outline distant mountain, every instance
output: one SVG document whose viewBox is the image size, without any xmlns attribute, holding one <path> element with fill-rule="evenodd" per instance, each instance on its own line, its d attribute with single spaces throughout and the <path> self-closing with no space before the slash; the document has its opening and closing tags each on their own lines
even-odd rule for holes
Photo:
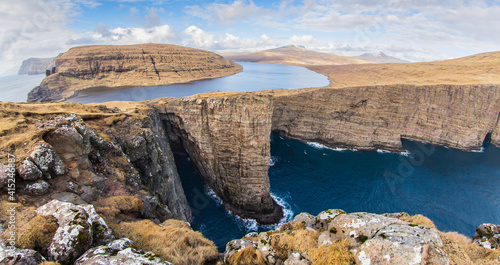
<svg viewBox="0 0 500 265">
<path fill-rule="evenodd" d="M 305 47 L 297 45 L 290 45 L 282 47 L 257 52 L 245 53 L 224 53 L 223 56 L 234 61 L 245 62 L 257 62 L 261 63 L 284 64 L 305 66 L 316 65 L 337 65 L 360 64 L 370 64 L 371 62 L 356 58 L 341 56 L 330 53 L 326 53 L 307 50 Z"/>
<path fill-rule="evenodd" d="M 382 52 L 377 52 L 379 53 L 365 53 L 359 56 L 353 57 L 360 59 L 368 61 L 375 63 L 409 63 L 409 61 L 402 60 L 395 57 L 389 56 Z"/>
<path fill-rule="evenodd" d="M 28 59 L 23 61 L 22 65 L 18 71 L 18 75 L 26 74 L 31 75 L 45 74 L 46 69 L 49 69 L 55 66 L 55 58 L 30 58 Z"/>
</svg>

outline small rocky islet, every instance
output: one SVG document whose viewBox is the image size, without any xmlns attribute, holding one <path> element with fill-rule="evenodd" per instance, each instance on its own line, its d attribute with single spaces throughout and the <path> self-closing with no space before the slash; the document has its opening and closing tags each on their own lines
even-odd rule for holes
<svg viewBox="0 0 500 265">
<path fill-rule="evenodd" d="M 171 145 L 181 146 L 190 156 L 205 182 L 233 213 L 265 223 L 276 223 L 282 216 L 281 207 L 271 198 L 268 174 L 270 151 L 269 135 L 273 130 L 284 136 L 304 141 L 318 141 L 326 145 L 371 150 L 379 149 L 402 150 L 401 137 L 466 150 L 478 149 L 485 139 L 498 146 L 500 142 L 500 125 L 498 121 L 500 89 L 498 85 L 388 85 L 337 89 L 323 88 L 288 91 L 281 90 L 247 93 L 211 93 L 178 99 L 170 98 L 139 102 L 112 102 L 100 104 L 50 103 L 0 103 L 2 163 L 13 157 L 14 174 L 9 174 L 11 166 L 6 163 L 0 164 L 0 186 L 2 190 L 0 258 L 2 264 L 36 264 L 54 262 L 61 264 L 500 264 L 500 226 L 488 223 L 479 226 L 473 239 L 451 232 L 439 232 L 430 220 L 420 215 L 412 216 L 402 213 L 375 214 L 367 213 L 347 213 L 341 210 L 327 210 L 316 216 L 301 212 L 292 222 L 279 225 L 272 231 L 252 233 L 228 243 L 224 253 L 220 253 L 212 242 L 190 228 L 191 213 L 174 163 Z M 101 47 L 93 53 L 91 48 L 73 49 L 55 59 L 56 69 L 30 96 L 32 101 L 58 101 L 83 88 L 80 83 L 90 86 L 105 85 L 120 76 L 125 80 L 139 78 L 165 80 L 172 71 L 162 71 L 157 62 L 164 60 L 162 45 L 138 45 L 137 47 L 125 46 L 123 53 L 116 47 Z M 209 69 L 187 68 L 176 73 L 189 79 L 231 74 L 240 70 L 235 64 L 216 57 L 219 61 Z M 14 175 L 16 194 L 9 193 L 9 180 Z M 15 250 L 9 250 L 11 232 L 15 232 Z M 16 217 L 15 230 L 9 224 L 11 211 Z M 144 68 L 130 66 L 141 61 L 150 65 Z M 227 69 L 218 74 L 210 73 L 210 69 Z"/>
</svg>

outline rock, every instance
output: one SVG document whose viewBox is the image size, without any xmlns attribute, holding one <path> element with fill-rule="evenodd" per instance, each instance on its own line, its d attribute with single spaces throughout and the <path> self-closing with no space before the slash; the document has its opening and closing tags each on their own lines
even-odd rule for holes
<svg viewBox="0 0 500 265">
<path fill-rule="evenodd" d="M 273 99 L 268 96 L 238 95 L 227 96 L 188 97 L 169 101 L 159 110 L 166 120 L 168 135 L 175 135 L 181 139 L 185 149 L 193 161 L 204 181 L 216 194 L 223 201 L 226 208 L 233 213 L 242 217 L 256 219 L 259 223 L 268 224 L 278 223 L 283 216 L 282 208 L 271 198 L 268 174 L 270 154 L 270 143 L 269 139 L 271 131 Z"/>
<path fill-rule="evenodd" d="M 42 173 L 38 167 L 30 160 L 29 159 L 25 159 L 21 164 L 19 167 L 18 172 L 21 178 L 25 180 L 36 180 L 41 178 L 42 177 Z"/>
<path fill-rule="evenodd" d="M 61 201 L 62 202 L 66 202 L 78 205 L 86 204 L 87 202 L 83 200 L 80 196 L 74 193 L 68 192 L 59 192 L 61 193 L 56 193 L 51 196 L 52 199 Z"/>
<path fill-rule="evenodd" d="M 329 229 L 329 225 L 335 217 L 341 214 L 346 214 L 346 212 L 342 210 L 338 209 L 329 209 L 329 210 L 319 213 L 316 217 L 316 222 L 315 226 L 311 227 L 322 231 L 328 229 Z"/>
<path fill-rule="evenodd" d="M 38 181 L 30 182 L 26 183 L 25 187 L 23 189 L 23 193 L 35 196 L 38 196 L 46 194 L 49 190 L 50 189 L 50 185 L 47 181 L 41 180 L 36 180 Z"/>
<path fill-rule="evenodd" d="M 45 177 L 49 178 L 60 175 L 65 174 L 67 170 L 59 156 L 55 151 L 49 144 L 45 143 L 39 143 L 33 147 L 32 151 L 29 156 L 30 160 L 41 170 Z"/>
<path fill-rule="evenodd" d="M 276 262 L 280 259 L 278 259 L 276 251 L 275 251 L 270 243 L 270 233 L 265 232 L 261 232 L 258 236 L 257 247 L 258 249 L 266 259 L 267 260 L 269 264 L 276 264 Z"/>
<path fill-rule="evenodd" d="M 321 233 L 318 239 L 318 247 L 324 246 L 328 246 L 332 244 L 334 240 L 330 231 L 326 231 L 322 233 Z"/>
<path fill-rule="evenodd" d="M 224 262 L 227 262 L 228 258 L 235 254 L 236 253 L 242 251 L 248 246 L 252 246 L 255 248 L 259 247 L 257 243 L 253 241 L 244 239 L 237 239 L 231 241 L 226 244 L 226 249 L 224 253 Z"/>
<path fill-rule="evenodd" d="M 407 224 L 391 224 L 377 232 L 375 236 L 365 242 L 358 248 L 354 250 L 355 257 L 360 264 L 449 264 L 446 254 L 442 249 L 443 244 L 436 230 L 428 228 L 423 226 L 417 227 Z"/>
<path fill-rule="evenodd" d="M 88 203 L 90 203 L 96 200 L 99 193 L 94 189 L 91 187 L 87 186 L 83 186 L 82 188 L 83 192 L 80 196 L 82 200 L 83 200 Z"/>
<path fill-rule="evenodd" d="M 0 190 L 2 190 L 7 187 L 8 183 L 8 179 L 9 179 L 7 174 L 9 169 L 8 168 L 7 166 L 1 163 L 0 164 Z"/>
<path fill-rule="evenodd" d="M 74 261 L 87 250 L 92 246 L 108 243 L 112 238 L 111 230 L 107 226 L 102 218 L 98 216 L 92 205 L 75 205 L 67 202 L 63 202 L 54 200 L 40 207 L 36 211 L 38 215 L 51 215 L 57 219 L 59 226 L 53 238 L 48 250 L 48 257 L 53 260 L 66 264 Z"/>
<path fill-rule="evenodd" d="M 500 225 L 496 225 L 488 223 L 484 223 L 486 224 L 481 224 L 476 230 L 476 232 L 473 237 L 474 242 L 480 246 L 484 247 L 488 249 L 493 249 L 491 250 L 498 249 L 500 246 Z"/>
<path fill-rule="evenodd" d="M 21 66 L 18 72 L 18 75 L 26 74 L 31 75 L 45 74 L 47 69 L 51 69 L 55 64 L 55 58 L 30 58 L 23 61 Z"/>
<path fill-rule="evenodd" d="M 234 74 L 242 70 L 241 66 L 214 53 L 202 50 L 166 44 L 153 44 L 148 44 L 111 46 L 113 45 L 99 46 L 86 46 L 73 48 L 56 58 L 57 72 L 45 78 L 42 83 L 28 94 L 28 102 L 61 101 L 73 95 L 76 91 L 92 87 L 111 87 L 165 85 L 175 83 L 188 82 L 203 79 L 220 77 Z"/>
<path fill-rule="evenodd" d="M 339 214 L 336 218 L 332 219 L 328 226 L 329 231 L 331 232 L 334 239 L 348 238 L 351 245 L 352 246 L 356 247 L 362 244 L 367 240 L 374 237 L 378 231 L 392 224 L 408 225 L 407 223 L 395 218 L 392 218 L 370 213 L 352 213 L 350 214 Z"/>
<path fill-rule="evenodd" d="M 41 254 L 34 250 L 28 249 L 16 249 L 14 250 L 4 250 L 3 256 L 0 252 L 0 264 L 5 265 L 37 265 L 46 260 Z"/>
<path fill-rule="evenodd" d="M 311 263 L 307 254 L 308 253 L 302 253 L 294 252 L 290 254 L 286 260 L 285 259 L 284 265 L 307 265 L 311 264 Z"/>
<path fill-rule="evenodd" d="M 338 147 L 375 150 L 382 149 L 404 151 L 400 138 L 413 140 L 465 150 L 480 149 L 487 135 L 491 135 L 492 143 L 500 144 L 500 125 L 497 121 L 500 110 L 497 103 L 500 99 L 500 85 L 387 85 L 385 86 L 365 86 L 333 89 L 323 88 L 297 93 L 275 93 L 272 129 L 287 137 L 305 142 L 315 141 L 331 147 Z"/>
<path fill-rule="evenodd" d="M 74 265 L 87 265 L 96 264 L 119 265 L 130 265 L 141 264 L 145 265 L 166 264 L 173 264 L 166 261 L 162 258 L 150 252 L 145 252 L 141 250 L 137 250 L 132 241 L 126 238 L 122 238 L 111 242 L 104 246 L 99 246 L 88 250 L 79 258 L 75 261 Z"/>
<path fill-rule="evenodd" d="M 64 161 L 70 161 L 79 158 L 85 157 L 89 154 L 91 150 L 91 146 L 88 134 L 85 125 L 79 125 L 83 128 L 79 129 L 83 132 L 83 136 L 75 127 L 68 127 L 66 126 L 58 128 L 48 133 L 44 138 L 61 156 Z"/>
<path fill-rule="evenodd" d="M 316 217 L 308 213 L 300 213 L 294 217 L 293 222 L 302 223 L 304 223 L 306 227 L 308 227 L 312 228 L 316 227 Z"/>
</svg>

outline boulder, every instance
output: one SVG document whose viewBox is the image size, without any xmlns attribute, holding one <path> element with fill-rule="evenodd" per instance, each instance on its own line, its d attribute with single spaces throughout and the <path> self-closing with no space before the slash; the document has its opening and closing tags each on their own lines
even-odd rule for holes
<svg viewBox="0 0 500 265">
<path fill-rule="evenodd" d="M 7 187 L 8 183 L 8 177 L 7 173 L 8 167 L 5 165 L 1 163 L 0 164 L 0 190 L 2 190 Z"/>
<path fill-rule="evenodd" d="M 257 243 L 253 241 L 244 239 L 237 239 L 231 241 L 226 244 L 226 249 L 224 253 L 224 262 L 228 262 L 227 261 L 230 257 L 236 253 L 243 251 L 247 246 L 252 246 L 255 248 L 259 247 Z"/>
<path fill-rule="evenodd" d="M 476 230 L 476 232 L 473 237 L 474 242 L 480 246 L 485 247 L 485 248 L 494 250 L 499 248 L 500 246 L 500 225 L 496 225 L 488 223 L 484 223 L 486 224 L 481 224 Z"/>
<path fill-rule="evenodd" d="M 284 265 L 310 265 L 311 263 L 307 254 L 308 253 L 304 253 L 292 252 L 288 257 L 286 261 L 285 259 Z"/>
<path fill-rule="evenodd" d="M 41 178 L 42 176 L 42 172 L 31 160 L 27 159 L 25 159 L 21 164 L 19 167 L 18 172 L 21 178 L 25 180 L 37 180 Z"/>
<path fill-rule="evenodd" d="M 133 245 L 133 243 L 130 239 L 122 238 L 111 242 L 104 246 L 95 247 L 87 251 L 79 258 L 75 261 L 74 265 L 91 265 L 95 264 L 120 265 L 131 265 L 140 264 L 144 265 L 169 264 L 173 264 L 166 261 L 162 258 L 150 252 L 145 252 L 141 250 L 137 250 Z"/>
<path fill-rule="evenodd" d="M 5 265 L 37 265 L 46 260 L 41 254 L 34 250 L 28 249 L 16 249 L 14 250 L 6 250 L 0 253 L 0 264 Z"/>
<path fill-rule="evenodd" d="M 360 264 L 449 264 L 446 254 L 442 249 L 443 243 L 436 230 L 428 228 L 424 226 L 414 226 L 407 223 L 403 224 L 395 223 L 380 229 L 373 238 L 369 238 L 358 248 L 353 251 L 357 260 Z"/>
<path fill-rule="evenodd" d="M 37 196 L 46 194 L 49 191 L 50 185 L 47 181 L 39 179 L 33 182 L 28 182 L 23 189 L 23 193 Z"/>
<path fill-rule="evenodd" d="M 36 211 L 38 215 L 51 215 L 57 219 L 59 226 L 55 234 L 49 247 L 47 256 L 51 259 L 59 262 L 65 264 L 71 263 L 92 246 L 108 243 L 112 238 L 111 231 L 100 216 L 96 212 L 92 205 L 75 205 L 71 203 L 54 200 L 40 207 Z"/>
<path fill-rule="evenodd" d="M 34 146 L 29 156 L 29 158 L 42 172 L 46 178 L 51 178 L 52 176 L 56 176 L 66 174 L 67 170 L 59 156 L 53 148 L 49 144 L 45 143 L 39 143 Z"/>
</svg>

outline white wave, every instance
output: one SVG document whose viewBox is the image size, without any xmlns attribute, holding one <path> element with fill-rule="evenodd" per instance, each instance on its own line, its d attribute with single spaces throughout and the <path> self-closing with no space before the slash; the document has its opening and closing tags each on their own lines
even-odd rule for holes
<svg viewBox="0 0 500 265">
<path fill-rule="evenodd" d="M 216 203 L 218 206 L 223 204 L 222 200 L 218 197 L 214 191 L 206 185 L 204 186 L 205 188 L 205 192 L 209 197 L 213 198 L 216 202 Z"/>
<path fill-rule="evenodd" d="M 381 149 L 377 149 L 377 153 L 388 154 L 398 154 L 403 156 L 410 157 L 411 153 L 410 152 L 406 150 L 402 152 L 395 152 Z"/>
<path fill-rule="evenodd" d="M 269 162 L 270 167 L 273 167 L 278 160 L 278 158 L 274 156 L 271 156 L 270 159 L 270 164 Z"/>
<path fill-rule="evenodd" d="M 326 149 L 334 151 L 342 152 L 343 151 L 350 151 L 354 152 L 358 151 L 357 149 L 341 148 L 331 148 L 325 145 L 319 143 L 313 142 L 306 142 L 306 144 L 314 148 L 319 150 Z"/>
<path fill-rule="evenodd" d="M 294 213 L 289 204 L 282 198 L 271 192 L 271 196 L 277 203 L 277 204 L 281 206 L 283 210 L 283 217 L 277 224 L 269 225 L 261 225 L 254 219 L 245 219 L 238 216 L 234 216 L 231 212 L 226 210 L 228 214 L 232 216 L 236 219 L 239 226 L 248 232 L 254 232 L 261 228 L 265 230 L 271 230 L 275 229 L 277 225 L 284 224 L 284 223 L 292 221 L 294 216 Z"/>
<path fill-rule="evenodd" d="M 478 150 L 469 150 L 469 152 L 478 153 L 483 153 L 484 151 L 484 147 L 482 147 Z"/>
<path fill-rule="evenodd" d="M 304 149 L 304 154 L 307 155 L 306 149 L 305 151 Z"/>
</svg>

